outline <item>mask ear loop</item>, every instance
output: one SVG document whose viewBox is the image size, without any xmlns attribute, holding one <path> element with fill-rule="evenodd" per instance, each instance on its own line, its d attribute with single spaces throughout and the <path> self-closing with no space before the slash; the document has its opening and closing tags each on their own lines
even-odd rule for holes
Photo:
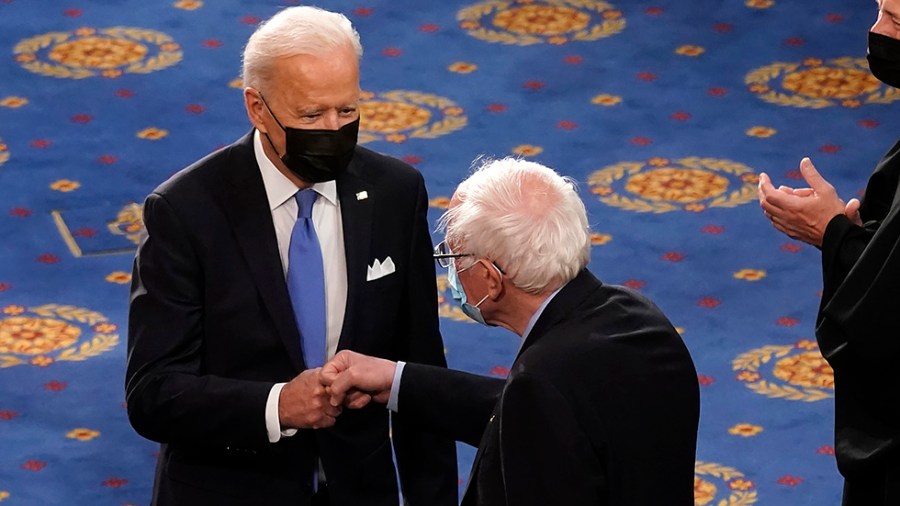
<svg viewBox="0 0 900 506">
<path fill-rule="evenodd" d="M 262 93 L 257 90 L 256 90 L 260 98 L 266 107 L 270 114 L 282 130 L 285 130 L 284 126 L 281 124 L 277 117 L 271 109 L 266 100 L 262 94 Z"/>
<path fill-rule="evenodd" d="M 479 302 L 474 305 L 475 308 L 479 308 L 480 310 L 480 306 L 490 295 L 490 293 L 487 293 Z"/>
<path fill-rule="evenodd" d="M 286 130 L 280 122 L 277 117 L 271 109 L 261 92 L 258 90 L 256 90 L 261 100 L 264 104 L 268 111 L 272 117 L 283 131 L 286 135 Z M 267 133 L 263 133 L 272 148 L 280 159 L 284 162 L 284 155 L 280 155 L 278 151 L 270 137 Z"/>
<path fill-rule="evenodd" d="M 487 260 L 490 266 L 494 268 L 500 276 L 501 282 L 505 274 L 503 270 L 498 266 L 496 264 L 493 260 L 489 260 L 486 258 L 481 258 L 466 269 L 473 267 L 476 264 L 481 263 L 481 260 Z M 473 306 L 477 308 L 490 296 L 490 290 L 478 303 Z"/>
</svg>

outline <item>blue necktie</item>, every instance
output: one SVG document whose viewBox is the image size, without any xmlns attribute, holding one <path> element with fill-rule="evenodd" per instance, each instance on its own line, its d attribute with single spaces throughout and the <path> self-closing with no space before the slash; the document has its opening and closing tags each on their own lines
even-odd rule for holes
<svg viewBox="0 0 900 506">
<path fill-rule="evenodd" d="M 314 368 L 322 366 L 325 360 L 326 318 L 324 276 L 322 254 L 312 219 L 312 207 L 318 195 L 312 188 L 296 192 L 295 198 L 298 204 L 298 216 L 292 231 L 289 249 L 289 263 L 287 279 L 288 288 L 298 329 L 300 334 L 303 354 L 307 368 Z"/>
</svg>

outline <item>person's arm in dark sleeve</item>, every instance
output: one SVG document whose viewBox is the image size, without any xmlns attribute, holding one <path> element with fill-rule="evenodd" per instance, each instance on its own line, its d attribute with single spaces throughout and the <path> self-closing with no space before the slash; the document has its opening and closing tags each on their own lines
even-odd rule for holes
<svg viewBox="0 0 900 506">
<path fill-rule="evenodd" d="M 145 202 L 144 221 L 148 234 L 141 244 L 135 258 L 129 312 L 126 379 L 125 383 L 128 417 L 135 430 L 148 439 L 163 443 L 183 442 L 251 447 L 268 444 L 264 415 L 266 402 L 272 383 L 231 380 L 204 374 L 201 357 L 203 344 L 203 273 L 190 236 L 178 214 L 161 195 L 151 194 Z"/>
<path fill-rule="evenodd" d="M 398 413 L 408 417 L 414 423 L 426 426 L 454 440 L 466 443 L 474 447 L 478 447 L 483 434 L 505 385 L 505 380 L 458 371 L 418 364 L 408 363 L 404 367 L 399 389 L 398 406 Z"/>
<path fill-rule="evenodd" d="M 844 214 L 836 216 L 830 220 L 824 233 L 821 250 L 823 275 L 826 293 L 832 293 L 846 277 L 850 270 L 856 263 L 877 229 L 877 223 L 870 223 L 863 227 L 854 224 Z"/>
</svg>

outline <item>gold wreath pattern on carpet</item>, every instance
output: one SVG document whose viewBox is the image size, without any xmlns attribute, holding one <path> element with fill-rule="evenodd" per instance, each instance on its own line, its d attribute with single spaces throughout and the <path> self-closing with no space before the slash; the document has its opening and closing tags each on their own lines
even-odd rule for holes
<svg viewBox="0 0 900 506">
<path fill-rule="evenodd" d="M 123 207 L 119 212 L 116 219 L 108 223 L 108 229 L 114 235 L 118 235 L 123 236 L 136 245 L 138 245 L 144 232 L 143 212 L 143 208 L 142 204 L 132 203 Z"/>
<path fill-rule="evenodd" d="M 183 59 L 182 47 L 165 33 L 136 27 L 119 27 L 103 28 L 83 27 L 70 32 L 50 32 L 22 40 L 13 49 L 15 59 L 23 68 L 41 75 L 59 78 L 81 79 L 99 76 L 107 78 L 117 78 L 127 73 L 144 74 L 156 71 L 176 64 Z"/>
<path fill-rule="evenodd" d="M 834 387 L 834 374 L 831 367 L 820 353 L 816 341 L 804 339 L 792 345 L 769 345 L 746 352 L 735 358 L 732 363 L 732 368 L 736 373 L 736 379 L 745 383 L 747 387 L 759 394 L 772 398 L 778 398 L 796 401 L 813 402 L 833 397 Z"/>
<path fill-rule="evenodd" d="M 132 254 L 145 232 L 142 204 L 132 202 L 119 207 L 115 205 L 102 205 L 65 211 L 53 210 L 51 214 L 59 233 L 72 255 L 77 258 L 91 256 L 117 254 Z M 104 228 L 108 235 L 100 233 Z"/>
<path fill-rule="evenodd" d="M 713 463 L 695 461 L 694 490 L 694 506 L 748 506 L 757 503 L 757 492 L 753 482 L 745 478 L 743 473 L 733 468 Z"/>
<path fill-rule="evenodd" d="M 0 166 L 1 166 L 10 159 L 10 153 L 7 144 L 0 137 Z"/>
<path fill-rule="evenodd" d="M 380 93 L 364 91 L 360 98 L 360 128 L 358 141 L 360 144 L 380 140 L 396 143 L 402 143 L 412 138 L 433 139 L 465 127 L 468 123 L 468 119 L 463 109 L 450 99 L 431 94 L 414 91 L 396 90 Z"/>
<path fill-rule="evenodd" d="M 429 207 L 445 210 L 449 208 L 450 198 L 445 196 L 439 196 L 433 198 L 429 200 Z"/>
<path fill-rule="evenodd" d="M 461 29 L 476 38 L 487 42 L 526 46 L 545 43 L 559 45 L 575 42 L 593 41 L 620 33 L 625 29 L 626 21 L 622 12 L 607 2 L 592 0 L 524 0 L 506 1 L 490 0 L 462 8 L 456 16 Z"/>
<path fill-rule="evenodd" d="M 18 305 L 8 305 L 2 308 L 0 315 L 0 369 L 21 365 L 46 367 L 56 362 L 67 361 L 83 361 L 111 350 L 119 344 L 118 328 L 115 324 L 109 323 L 104 315 L 89 309 L 66 305 L 48 304 L 36 307 L 26 307 Z"/>
<path fill-rule="evenodd" d="M 807 58 L 801 62 L 785 63 L 776 63 L 755 69 L 745 76 L 745 82 L 750 92 L 767 102 L 783 106 L 818 109 L 835 106 L 854 108 L 870 104 L 886 104 L 900 99 L 900 90 L 883 84 L 870 73 L 866 58 L 843 57 L 825 61 L 819 58 Z"/>
<path fill-rule="evenodd" d="M 674 160 L 658 157 L 645 161 L 635 161 L 621 162 L 595 171 L 588 178 L 589 189 L 605 204 L 631 211 L 661 213 L 676 211 L 701 212 L 709 208 L 720 207 L 729 208 L 757 200 L 758 175 L 752 168 L 737 162 L 722 159 L 691 157 Z"/>
</svg>

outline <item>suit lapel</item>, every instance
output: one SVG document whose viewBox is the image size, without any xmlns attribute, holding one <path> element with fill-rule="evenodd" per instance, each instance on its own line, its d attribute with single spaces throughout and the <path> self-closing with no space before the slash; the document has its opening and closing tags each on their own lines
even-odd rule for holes
<svg viewBox="0 0 900 506">
<path fill-rule="evenodd" d="M 233 160 L 228 168 L 226 177 L 230 180 L 230 191 L 222 205 L 256 284 L 259 294 L 272 317 L 273 322 L 291 360 L 298 371 L 305 368 L 300 353 L 300 338 L 294 322 L 293 312 L 284 276 L 273 223 L 264 186 L 253 152 L 252 133 L 239 141 L 233 148 Z"/>
<path fill-rule="evenodd" d="M 359 331 L 355 327 L 359 322 L 359 316 L 365 313 L 363 309 L 365 304 L 364 296 L 368 262 L 370 255 L 373 224 L 373 211 L 377 197 L 372 185 L 359 177 L 362 167 L 356 156 L 347 171 L 337 181 L 337 191 L 340 203 L 347 273 L 347 302 L 338 349 L 351 348 L 353 340 Z"/>
</svg>

